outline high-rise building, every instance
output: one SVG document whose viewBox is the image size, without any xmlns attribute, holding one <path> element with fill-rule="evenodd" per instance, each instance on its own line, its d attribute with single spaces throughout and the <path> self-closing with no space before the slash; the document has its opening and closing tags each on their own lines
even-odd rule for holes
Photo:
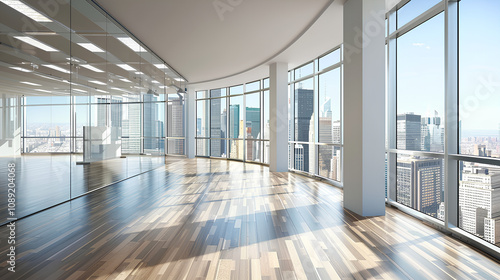
<svg viewBox="0 0 500 280">
<path fill-rule="evenodd" d="M 261 129 L 261 112 L 260 108 L 258 108 L 246 107 L 246 117 L 247 127 L 250 122 L 251 130 L 251 134 L 253 139 L 258 139 Z"/>
<path fill-rule="evenodd" d="M 158 116 L 158 112 L 157 103 L 153 103 L 158 99 L 152 94 L 143 94 L 144 108 L 143 130 L 144 142 L 144 150 L 146 151 L 156 150 L 158 147 L 158 142 L 155 138 L 159 136 L 157 134 L 158 130 L 157 126 Z"/>
<path fill-rule="evenodd" d="M 401 203 L 405 205 L 434 217 L 437 217 L 438 209 L 441 202 L 442 176 L 443 168 L 441 159 L 415 158 L 408 158 L 404 159 L 398 159 L 397 164 L 397 202 Z"/>
<path fill-rule="evenodd" d="M 218 98 L 216 99 L 210 99 L 210 137 L 215 138 L 225 138 L 222 132 L 221 111 L 222 107 L 222 99 Z M 220 157 L 225 155 L 225 149 L 222 149 L 223 141 L 219 139 L 211 139 L 210 154 L 211 156 Z M 221 89 L 215 89 L 210 92 L 211 97 L 221 97 Z"/>
<path fill-rule="evenodd" d="M 421 150 L 421 116 L 410 113 L 404 114 L 397 114 L 397 149 L 408 150 Z"/>
<path fill-rule="evenodd" d="M 489 242 L 495 244 L 500 243 L 500 173 L 490 173 L 490 169 L 473 166 L 466 166 L 463 171 L 462 178 L 459 185 L 459 226 L 466 231 L 483 238 Z"/>
<path fill-rule="evenodd" d="M 167 105 L 167 137 L 182 137 L 184 134 L 184 99 L 182 95 L 178 94 L 177 96 L 169 99 Z M 181 139 L 169 139 L 168 142 L 167 152 L 170 154 L 180 154 L 184 153 L 184 141 Z"/>
<path fill-rule="evenodd" d="M 441 119 L 437 111 L 435 111 L 433 116 L 427 116 L 421 118 L 421 145 L 420 150 L 424 151 L 443 152 L 444 150 L 443 134 L 444 128 L 441 127 Z"/>
<path fill-rule="evenodd" d="M 310 125 L 311 119 L 313 115 L 314 109 L 314 90 L 299 88 L 295 90 L 295 141 L 309 142 L 310 134 Z M 303 157 L 298 157 L 303 159 L 303 163 L 298 166 L 303 167 L 300 169 L 297 168 L 297 163 L 295 169 L 300 170 L 309 171 L 309 149 L 302 148 L 303 153 Z"/>
<path fill-rule="evenodd" d="M 234 104 L 229 106 L 229 127 L 230 129 L 229 134 L 229 138 L 239 138 L 240 132 L 240 105 L 238 104 Z"/>
</svg>

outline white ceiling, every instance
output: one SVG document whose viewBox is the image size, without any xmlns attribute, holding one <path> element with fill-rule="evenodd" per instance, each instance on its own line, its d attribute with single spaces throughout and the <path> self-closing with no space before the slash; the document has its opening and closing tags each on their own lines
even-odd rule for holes
<svg viewBox="0 0 500 280">
<path fill-rule="evenodd" d="M 206 89 L 246 82 L 268 76 L 268 65 L 276 61 L 287 62 L 290 68 L 298 66 L 328 51 L 342 43 L 343 3 L 347 0 L 177 0 L 96 0 L 96 2 L 134 35 L 188 80 L 192 89 Z M 386 0 L 386 5 L 389 10 L 398 0 Z"/>
</svg>

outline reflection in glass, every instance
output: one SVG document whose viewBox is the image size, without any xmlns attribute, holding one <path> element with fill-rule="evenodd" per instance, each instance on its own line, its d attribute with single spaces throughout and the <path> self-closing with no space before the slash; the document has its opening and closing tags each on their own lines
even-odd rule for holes
<svg viewBox="0 0 500 280">
<path fill-rule="evenodd" d="M 329 145 L 318 145 L 319 174 L 320 176 L 331 179 L 337 181 L 341 182 L 341 152 L 340 147 Z"/>
</svg>

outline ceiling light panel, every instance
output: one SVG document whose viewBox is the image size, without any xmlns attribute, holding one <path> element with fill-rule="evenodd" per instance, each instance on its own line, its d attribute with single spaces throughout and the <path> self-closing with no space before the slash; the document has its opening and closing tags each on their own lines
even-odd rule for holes
<svg viewBox="0 0 500 280">
<path fill-rule="evenodd" d="M 127 71 L 135 71 L 133 72 L 137 71 L 137 70 L 127 64 L 115 64 L 118 66 Z"/>
<path fill-rule="evenodd" d="M 19 82 L 27 85 L 36 86 L 42 86 L 39 84 L 34 83 L 23 81 Z"/>
<path fill-rule="evenodd" d="M 85 64 L 81 64 L 80 66 L 95 72 L 99 73 L 103 73 L 104 71 L 93 66 Z"/>
<path fill-rule="evenodd" d="M 33 71 L 24 68 L 18 67 L 8 67 L 11 69 L 17 70 L 23 72 L 31 72 Z"/>
<path fill-rule="evenodd" d="M 99 85 L 106 85 L 106 83 L 100 81 L 94 80 L 89 80 L 90 83 L 93 83 Z"/>
<path fill-rule="evenodd" d="M 48 64 L 44 64 L 46 65 L 42 65 L 42 66 L 53 69 L 54 70 L 62 72 L 68 74 L 70 74 L 70 71 L 61 67 L 54 65 Z"/>
<path fill-rule="evenodd" d="M 49 52 L 58 52 L 58 50 L 51 47 L 37 40 L 27 36 L 14 36 L 16 39 L 24 42 L 28 44 L 43 50 Z"/>
<path fill-rule="evenodd" d="M 97 46 L 91 43 L 76 43 L 80 46 L 90 51 L 91 52 L 99 53 L 103 53 L 106 52 Z"/>
<path fill-rule="evenodd" d="M 125 45 L 135 52 L 147 52 L 146 50 L 139 45 L 136 41 L 129 37 L 118 37 L 117 39 L 119 40 Z"/>
</svg>

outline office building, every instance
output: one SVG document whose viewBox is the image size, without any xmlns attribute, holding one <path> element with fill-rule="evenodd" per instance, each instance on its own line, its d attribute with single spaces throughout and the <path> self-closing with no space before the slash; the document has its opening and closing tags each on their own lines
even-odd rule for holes
<svg viewBox="0 0 500 280">
<path fill-rule="evenodd" d="M 500 275 L 499 215 L 500 123 L 498 86 L 500 2 L 481 0 L 296 0 L 209 1 L 61 0 L 0 0 L 0 194 L 0 252 L 0 279 L 492 279 Z"/>
</svg>

